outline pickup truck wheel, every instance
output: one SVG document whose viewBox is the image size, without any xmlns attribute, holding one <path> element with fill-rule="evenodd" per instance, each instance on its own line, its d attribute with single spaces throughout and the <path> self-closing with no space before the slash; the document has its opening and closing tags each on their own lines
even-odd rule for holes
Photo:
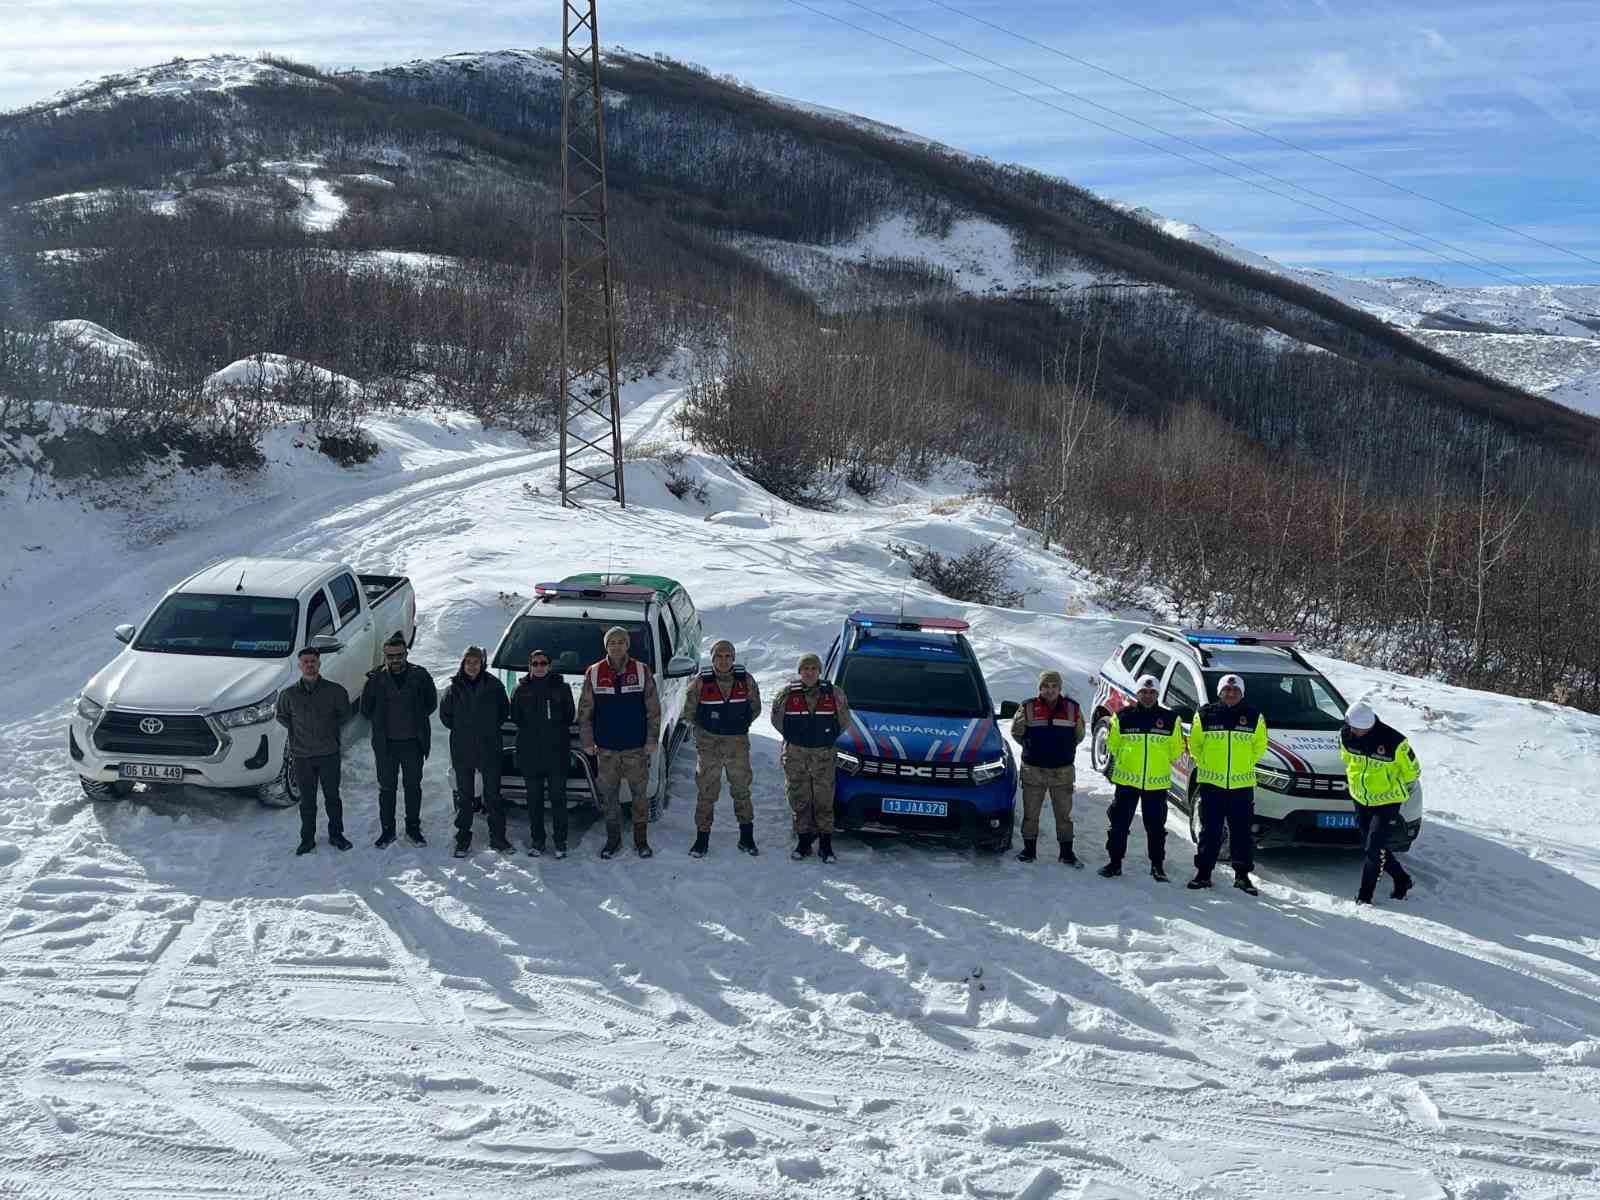
<svg viewBox="0 0 1600 1200">
<path fill-rule="evenodd" d="M 297 807 L 300 799 L 298 779 L 293 768 L 293 760 L 286 748 L 278 776 L 272 781 L 258 787 L 258 799 L 263 806 L 273 808 L 284 808 Z"/>
<path fill-rule="evenodd" d="M 1110 718 L 1102 716 L 1095 721 L 1092 729 L 1091 756 L 1093 769 L 1100 774 L 1105 774 L 1109 768 L 1110 756 L 1108 746 Z"/>
<path fill-rule="evenodd" d="M 121 800 L 132 793 L 132 783 L 125 781 L 95 781 L 80 776 L 80 784 L 85 795 L 92 800 Z"/>
</svg>

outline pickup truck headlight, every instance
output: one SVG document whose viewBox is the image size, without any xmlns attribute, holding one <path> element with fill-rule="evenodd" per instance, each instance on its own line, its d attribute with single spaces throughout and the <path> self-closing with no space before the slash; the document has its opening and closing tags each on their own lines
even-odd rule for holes
<svg viewBox="0 0 1600 1200">
<path fill-rule="evenodd" d="M 1257 784 L 1274 791 L 1287 792 L 1292 784 L 1293 776 L 1280 771 L 1258 767 L 1256 773 Z"/>
<path fill-rule="evenodd" d="M 839 749 L 836 753 L 836 766 L 847 774 L 853 776 L 858 775 L 861 770 L 861 760 L 859 756 Z"/>
<path fill-rule="evenodd" d="M 973 769 L 973 778 L 976 783 L 982 784 L 987 783 L 999 778 L 1005 774 L 1007 765 L 1004 758 L 978 764 Z"/>
<path fill-rule="evenodd" d="M 75 709 L 78 715 L 92 723 L 98 720 L 104 711 L 104 707 L 85 696 L 79 695 L 76 700 Z"/>
<path fill-rule="evenodd" d="M 274 719 L 277 693 L 275 692 L 262 700 L 253 704 L 213 714 L 218 724 L 225 728 L 234 728 L 258 724 Z"/>
</svg>

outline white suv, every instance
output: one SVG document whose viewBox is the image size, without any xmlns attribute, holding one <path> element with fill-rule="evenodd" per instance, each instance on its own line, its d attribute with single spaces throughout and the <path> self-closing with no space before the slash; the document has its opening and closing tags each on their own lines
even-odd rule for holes
<svg viewBox="0 0 1600 1200">
<path fill-rule="evenodd" d="M 1107 736 L 1112 713 L 1135 703 L 1134 680 L 1148 673 L 1160 681 L 1159 703 L 1180 714 L 1186 735 L 1196 709 L 1216 698 L 1216 685 L 1224 673 L 1239 674 L 1246 683 L 1245 701 L 1263 713 L 1270 733 L 1269 748 L 1257 766 L 1254 827 L 1257 847 L 1356 845 L 1358 830 L 1339 751 L 1339 732 L 1347 705 L 1343 697 L 1296 649 L 1293 634 L 1237 632 L 1150 626 L 1124 639 L 1091 681 L 1095 688 L 1091 714 L 1093 766 L 1100 772 L 1108 769 Z M 1191 837 L 1199 839 L 1198 785 L 1187 753 L 1174 766 L 1170 799 L 1188 815 Z M 1402 806 L 1404 831 L 1394 849 L 1407 850 L 1420 831 L 1423 807 L 1422 786 L 1419 780 Z"/>
</svg>

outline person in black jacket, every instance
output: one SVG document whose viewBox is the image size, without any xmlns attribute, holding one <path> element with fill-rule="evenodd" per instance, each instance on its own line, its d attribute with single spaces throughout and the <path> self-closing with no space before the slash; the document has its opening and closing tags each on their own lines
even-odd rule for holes
<svg viewBox="0 0 1600 1200">
<path fill-rule="evenodd" d="M 404 778 L 406 836 L 413 845 L 426 846 L 420 823 L 422 767 L 431 750 L 431 717 L 438 705 L 437 689 L 431 676 L 423 667 L 408 663 L 408 648 L 404 637 L 398 630 L 383 644 L 384 665 L 369 672 L 359 702 L 359 710 L 369 721 L 379 789 L 378 799 L 381 830 L 375 846 L 384 849 L 395 841 L 396 793 L 399 776 Z"/>
<path fill-rule="evenodd" d="M 502 852 L 512 849 L 506 837 L 505 813 L 500 788 L 502 752 L 501 729 L 510 714 L 510 703 L 502 683 L 485 669 L 486 656 L 482 648 L 473 644 L 465 650 L 458 673 L 453 677 L 439 705 L 440 720 L 450 732 L 450 753 L 456 785 L 455 857 L 465 857 L 471 844 L 476 771 L 483 778 L 483 805 L 487 816 L 491 849 Z"/>
<path fill-rule="evenodd" d="M 510 698 L 511 719 L 517 728 L 516 761 L 526 784 L 530 829 L 529 856 L 542 856 L 545 848 L 544 810 L 548 796 L 553 828 L 555 858 L 566 858 L 568 826 L 566 782 L 571 746 L 571 730 L 576 718 L 576 706 L 570 689 L 560 672 L 552 671 L 550 655 L 536 648 L 529 656 L 529 673 L 523 677 Z"/>
</svg>

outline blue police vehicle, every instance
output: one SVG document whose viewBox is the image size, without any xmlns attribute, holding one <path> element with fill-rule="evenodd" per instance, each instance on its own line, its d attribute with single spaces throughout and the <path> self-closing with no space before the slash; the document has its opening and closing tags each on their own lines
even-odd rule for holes
<svg viewBox="0 0 1600 1200">
<path fill-rule="evenodd" d="M 957 619 L 855 612 L 847 617 L 824 662 L 824 676 L 845 691 L 851 719 L 836 741 L 836 828 L 960 838 L 999 852 L 1012 844 L 1017 767 L 998 720 L 1009 719 L 1018 706 L 1007 700 L 997 715 L 976 656 L 965 635 L 969 624 Z"/>
</svg>

